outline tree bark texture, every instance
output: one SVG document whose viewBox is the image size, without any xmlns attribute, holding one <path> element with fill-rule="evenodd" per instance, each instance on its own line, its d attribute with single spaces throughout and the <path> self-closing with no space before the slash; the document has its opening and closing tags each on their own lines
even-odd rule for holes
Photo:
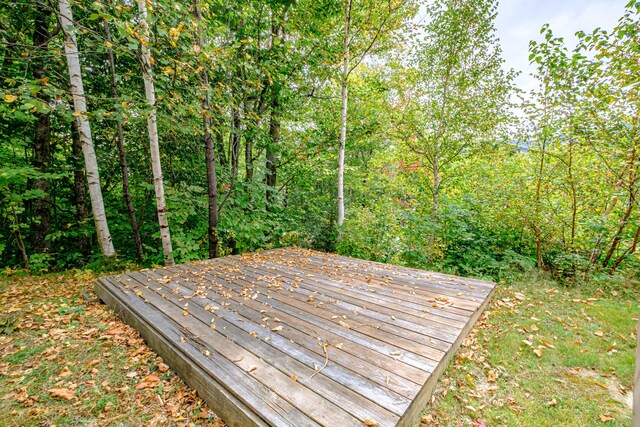
<svg viewBox="0 0 640 427">
<path fill-rule="evenodd" d="M 146 0 L 137 0 L 139 11 L 142 56 L 141 57 L 146 99 L 149 106 L 147 114 L 147 124 L 149 137 L 151 160 L 158 219 L 163 252 L 163 256 L 165 265 L 170 266 L 174 264 L 169 226 L 167 218 L 167 211 L 165 199 L 162 169 L 158 138 L 155 91 L 154 83 L 152 74 L 151 55 L 149 44 L 149 31 L 147 21 L 147 4 Z"/>
<path fill-rule="evenodd" d="M 92 138 L 90 124 L 87 117 L 86 101 L 83 84 L 78 49 L 74 31 L 74 24 L 71 9 L 67 0 L 59 0 L 60 19 L 65 40 L 65 51 L 68 65 L 70 81 L 79 136 L 82 146 L 89 192 L 99 246 L 103 255 L 109 257 L 114 256 L 115 252 L 108 226 L 101 189 L 98 164 Z"/>
</svg>

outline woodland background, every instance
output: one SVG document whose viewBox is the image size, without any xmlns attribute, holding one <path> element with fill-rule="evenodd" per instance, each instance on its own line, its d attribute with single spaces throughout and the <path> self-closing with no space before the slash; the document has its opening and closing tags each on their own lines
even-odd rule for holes
<svg viewBox="0 0 640 427">
<path fill-rule="evenodd" d="M 186 261 L 279 246 L 298 245 L 369 259 L 497 280 L 538 266 L 566 280 L 638 278 L 640 264 L 637 249 L 640 236 L 639 181 L 640 2 L 630 1 L 616 29 L 584 29 L 577 46 L 567 46 L 546 26 L 541 29 L 541 42 L 530 43 L 530 58 L 537 66 L 538 90 L 523 94 L 514 84 L 515 73 L 503 61 L 494 26 L 496 0 L 302 0 L 88 1 L 3 1 L 0 14 L 0 266 L 38 273 L 82 267 L 100 270 L 123 264 L 148 265 Z M 76 44 L 80 67 L 71 70 Z M 78 92 L 78 77 L 82 78 L 84 97 Z M 103 197 L 102 210 L 94 197 Z"/>
</svg>

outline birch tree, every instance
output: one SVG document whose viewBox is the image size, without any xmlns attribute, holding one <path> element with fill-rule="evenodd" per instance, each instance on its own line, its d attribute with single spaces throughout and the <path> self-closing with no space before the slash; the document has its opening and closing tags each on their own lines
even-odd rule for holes
<svg viewBox="0 0 640 427">
<path fill-rule="evenodd" d="M 340 131 L 340 139 L 338 157 L 338 172 L 337 195 L 338 212 L 337 225 L 341 229 L 345 219 L 344 196 L 344 181 L 345 153 L 347 137 L 349 78 L 352 73 L 365 58 L 385 41 L 394 29 L 398 28 L 403 19 L 411 15 L 411 13 L 400 13 L 406 10 L 409 11 L 412 4 L 411 0 L 389 0 L 388 2 L 370 1 L 357 2 L 354 4 L 353 0 L 345 0 L 344 7 L 344 13 L 340 78 L 341 100 Z"/>
<path fill-rule="evenodd" d="M 87 117 L 87 111 L 77 41 L 74 33 L 75 27 L 71 9 L 67 0 L 58 0 L 62 30 L 64 34 L 65 48 L 72 94 L 79 136 L 81 142 L 92 209 L 99 244 L 103 255 L 109 257 L 114 256 L 115 252 L 107 222 L 100 181 L 98 163 L 93 143 L 90 124 Z"/>
<path fill-rule="evenodd" d="M 172 247 L 169 227 L 167 219 L 167 211 L 164 192 L 164 187 L 158 138 L 155 91 L 152 70 L 152 60 L 149 45 L 149 28 L 147 22 L 147 0 L 137 0 L 139 12 L 141 49 L 142 53 L 141 58 L 146 99 L 149 107 L 147 113 L 147 124 L 149 137 L 151 160 L 158 219 L 163 252 L 164 264 L 170 266 L 174 264 L 172 253 Z"/>
</svg>

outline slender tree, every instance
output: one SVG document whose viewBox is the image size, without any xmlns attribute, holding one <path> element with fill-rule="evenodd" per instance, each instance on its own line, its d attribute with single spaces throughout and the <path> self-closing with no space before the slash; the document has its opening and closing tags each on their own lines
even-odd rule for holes
<svg viewBox="0 0 640 427">
<path fill-rule="evenodd" d="M 36 53 L 36 57 L 33 62 L 33 78 L 41 82 L 47 79 L 46 62 L 43 58 L 46 54 L 50 41 L 57 31 L 51 32 L 50 27 L 53 9 L 44 1 L 37 1 L 35 9 L 33 44 Z M 33 211 L 36 221 L 34 225 L 34 252 L 41 252 L 47 249 L 49 245 L 46 239 L 51 226 L 51 204 L 49 179 L 45 177 L 38 177 L 33 180 L 34 189 L 41 192 L 43 196 L 33 199 Z M 38 171 L 45 173 L 49 171 L 51 160 L 51 112 L 35 112 L 35 125 L 33 141 L 33 157 L 32 164 Z M 45 93 L 43 101 L 48 102 L 49 98 Z"/>
<path fill-rule="evenodd" d="M 149 28 L 147 22 L 147 0 L 138 0 L 141 48 L 142 53 L 141 58 L 146 100 L 149 107 L 147 113 L 147 123 L 150 146 L 151 160 L 153 176 L 158 220 L 163 251 L 164 263 L 169 266 L 174 264 L 169 226 L 167 218 L 167 211 L 165 199 L 163 178 L 158 138 L 156 107 L 155 108 L 156 101 L 154 83 L 154 79 L 152 73 L 152 59 L 149 44 Z"/>
<path fill-rule="evenodd" d="M 203 138 L 205 149 L 205 159 L 207 175 L 208 199 L 208 235 L 209 257 L 214 258 L 218 257 L 218 245 L 219 241 L 218 232 L 218 197 L 216 167 L 216 159 L 213 135 L 212 122 L 212 114 L 210 102 L 209 88 L 209 77 L 206 64 L 201 61 L 202 70 L 200 74 L 202 86 L 202 112 Z M 205 46 L 205 42 L 201 27 L 202 23 L 202 14 L 200 8 L 200 0 L 194 0 L 193 5 L 194 15 L 196 19 L 197 27 L 197 33 L 198 51 L 202 53 Z M 222 132 L 219 127 L 215 132 Z"/>
<path fill-rule="evenodd" d="M 110 257 L 116 255 L 113 245 L 107 222 L 102 193 L 97 159 L 93 143 L 90 124 L 88 120 L 85 96 L 77 42 L 75 36 L 75 26 L 71 9 L 67 0 L 59 0 L 60 18 L 65 41 L 65 50 L 67 61 L 76 119 L 78 124 L 78 132 L 84 156 L 85 166 L 92 209 L 99 245 L 104 256 Z"/>
<path fill-rule="evenodd" d="M 132 229 L 137 256 L 139 262 L 143 262 L 143 249 L 141 236 L 129 188 L 129 174 L 127 160 L 124 145 L 124 137 L 123 126 L 121 120 L 116 120 L 117 131 L 116 140 L 122 175 L 122 183 L 123 195 L 129 217 L 129 221 Z M 103 23 L 105 35 L 105 40 L 108 46 L 107 52 L 110 76 L 110 86 L 114 108 L 119 102 L 119 98 L 116 79 L 115 56 L 112 47 L 112 39 L 108 21 L 104 19 Z"/>
</svg>

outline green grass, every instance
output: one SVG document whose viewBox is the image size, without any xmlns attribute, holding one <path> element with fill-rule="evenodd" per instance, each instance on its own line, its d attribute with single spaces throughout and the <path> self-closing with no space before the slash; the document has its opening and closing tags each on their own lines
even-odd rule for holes
<svg viewBox="0 0 640 427">
<path fill-rule="evenodd" d="M 436 425 L 473 425 L 479 420 L 490 426 L 626 426 L 630 424 L 631 409 L 619 400 L 630 399 L 633 377 L 637 326 L 639 309 L 637 291 L 627 290 L 620 292 L 610 289 L 602 290 L 589 283 L 568 287 L 538 276 L 533 276 L 509 283 L 501 283 L 494 299 L 468 341 L 446 372 L 437 388 L 435 405 L 426 408 L 424 422 Z M 539 356 L 534 350 L 542 351 Z"/>
</svg>

